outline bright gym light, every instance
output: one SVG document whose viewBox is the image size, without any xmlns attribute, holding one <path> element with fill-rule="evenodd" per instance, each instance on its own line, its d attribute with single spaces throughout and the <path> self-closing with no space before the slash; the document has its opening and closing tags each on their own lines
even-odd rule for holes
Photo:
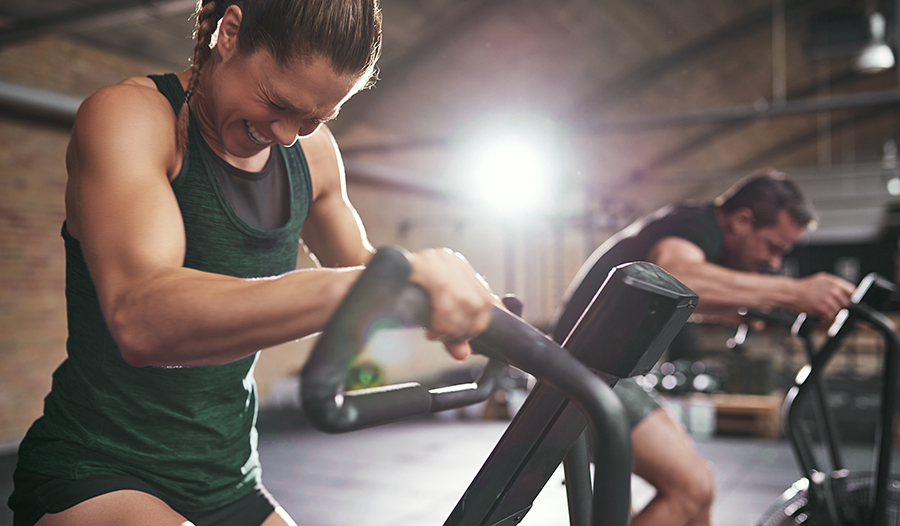
<svg viewBox="0 0 900 526">
<path fill-rule="evenodd" d="M 532 117 L 517 116 L 512 118 L 507 116 L 482 125 L 478 129 L 466 134 L 467 138 L 460 151 L 461 168 L 468 181 L 467 187 L 474 196 L 495 211 L 506 214 L 549 208 L 553 203 L 555 180 L 560 173 L 560 149 L 556 129 L 552 122 Z"/>
<path fill-rule="evenodd" d="M 500 211 L 509 212 L 527 209 L 538 205 L 542 197 L 546 197 L 551 168 L 547 155 L 540 150 L 540 144 L 532 138 L 520 136 L 507 135 L 495 139 L 492 143 L 484 145 L 481 150 L 473 157 L 473 182 L 481 199 L 497 207 Z"/>
</svg>

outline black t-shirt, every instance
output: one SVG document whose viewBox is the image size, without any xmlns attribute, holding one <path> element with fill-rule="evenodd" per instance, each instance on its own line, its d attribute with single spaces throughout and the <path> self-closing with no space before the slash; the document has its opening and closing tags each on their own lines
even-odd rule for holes
<svg viewBox="0 0 900 526">
<path fill-rule="evenodd" d="M 661 239 L 668 237 L 681 237 L 697 245 L 705 254 L 707 261 L 723 265 L 723 234 L 717 222 L 712 204 L 686 204 L 665 207 L 639 220 L 613 236 L 594 251 L 582 267 L 570 286 L 563 304 L 563 310 L 556 323 L 553 334 L 555 341 L 562 342 L 590 303 L 614 267 L 626 263 L 645 260 L 650 249 Z"/>
</svg>

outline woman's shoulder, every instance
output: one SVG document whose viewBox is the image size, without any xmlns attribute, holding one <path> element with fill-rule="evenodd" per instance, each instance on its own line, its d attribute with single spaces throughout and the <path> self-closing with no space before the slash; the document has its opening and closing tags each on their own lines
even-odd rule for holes
<svg viewBox="0 0 900 526">
<path fill-rule="evenodd" d="M 107 156 L 111 148 L 134 156 L 141 152 L 154 152 L 164 160 L 167 166 L 173 163 L 176 158 L 175 134 L 176 116 L 165 96 L 160 93 L 151 79 L 135 77 L 101 89 L 85 99 L 78 111 L 73 129 L 71 146 L 84 153 L 92 151 Z"/>
<path fill-rule="evenodd" d="M 336 141 L 328 128 L 322 124 L 315 132 L 308 136 L 299 138 L 298 145 L 301 147 L 309 169 L 315 195 L 326 189 L 334 187 L 340 188 L 343 175 L 343 164 Z"/>
<path fill-rule="evenodd" d="M 156 84 L 151 79 L 144 77 L 132 77 L 115 84 L 99 89 L 81 103 L 75 123 L 77 128 L 79 124 L 98 123 L 112 127 L 141 125 L 147 131 L 159 132 L 156 126 L 164 126 L 170 128 L 174 126 L 175 116 L 171 105 L 164 95 L 156 88 Z"/>
</svg>

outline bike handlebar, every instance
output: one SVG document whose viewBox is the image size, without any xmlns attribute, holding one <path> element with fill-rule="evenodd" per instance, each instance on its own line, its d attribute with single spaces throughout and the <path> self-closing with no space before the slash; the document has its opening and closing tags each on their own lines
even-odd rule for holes
<svg viewBox="0 0 900 526">
<path fill-rule="evenodd" d="M 382 329 L 424 327 L 430 322 L 431 312 L 428 294 L 424 289 L 407 281 L 411 270 L 407 257 L 398 250 L 381 248 L 377 252 L 325 327 L 301 373 L 301 397 L 304 411 L 317 428 L 332 433 L 346 432 L 478 402 L 487 398 L 493 389 L 495 377 L 507 363 L 547 381 L 565 393 L 575 392 L 576 403 L 597 406 L 585 398 L 585 390 L 609 388 L 596 375 L 540 331 L 507 311 L 494 307 L 490 327 L 470 342 L 474 351 L 492 359 L 478 382 L 429 390 L 417 383 L 408 383 L 344 392 L 344 380 L 347 369 L 374 333 Z"/>
</svg>

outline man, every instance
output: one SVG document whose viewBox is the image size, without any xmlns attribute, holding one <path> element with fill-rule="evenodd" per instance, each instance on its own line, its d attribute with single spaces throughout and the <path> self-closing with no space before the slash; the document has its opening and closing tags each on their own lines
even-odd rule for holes
<svg viewBox="0 0 900 526">
<path fill-rule="evenodd" d="M 642 260 L 657 264 L 700 295 L 695 314 L 723 321 L 739 321 L 740 308 L 777 308 L 806 313 L 812 317 L 831 319 L 848 304 L 853 285 L 831 274 L 821 273 L 798 279 L 762 272 L 780 268 L 783 258 L 814 223 L 814 211 L 797 187 L 779 172 L 768 170 L 755 173 L 737 184 L 711 203 L 668 206 L 638 221 L 612 237 L 597 249 L 582 268 L 566 295 L 567 299 L 554 330 L 554 340 L 563 341 L 584 311 L 612 268 L 623 263 Z M 688 434 L 633 380 L 621 380 L 615 389 L 626 409 L 632 426 L 633 471 L 656 488 L 657 493 L 653 500 L 632 519 L 631 526 L 709 526 L 714 484 L 711 470 L 696 450 Z"/>
</svg>

